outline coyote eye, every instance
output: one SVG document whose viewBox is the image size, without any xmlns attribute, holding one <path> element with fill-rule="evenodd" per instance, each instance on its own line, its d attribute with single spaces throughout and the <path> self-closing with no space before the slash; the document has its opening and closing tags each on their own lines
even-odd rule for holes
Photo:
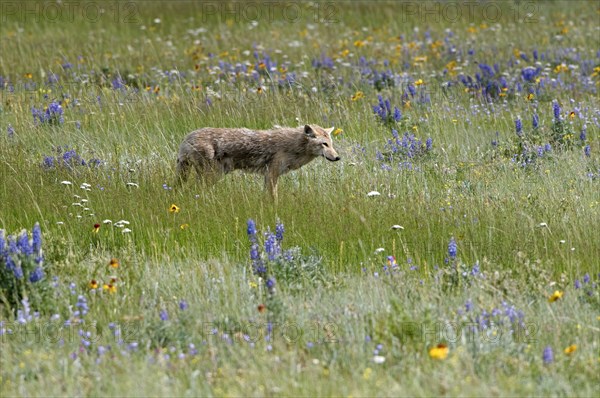
<svg viewBox="0 0 600 398">
<path fill-rule="evenodd" d="M 325 142 L 321 144 L 324 145 L 322 146 L 328 147 L 328 144 Z"/>
</svg>

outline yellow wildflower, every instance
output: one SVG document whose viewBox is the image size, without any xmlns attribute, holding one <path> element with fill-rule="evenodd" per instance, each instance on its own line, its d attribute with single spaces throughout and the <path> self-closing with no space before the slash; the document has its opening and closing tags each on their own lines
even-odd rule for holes
<svg viewBox="0 0 600 398">
<path fill-rule="evenodd" d="M 557 290 L 548 298 L 549 303 L 550 302 L 554 302 L 558 300 L 563 297 L 564 292 Z"/>
<path fill-rule="evenodd" d="M 169 209 L 169 212 L 173 213 L 177 213 L 181 210 L 180 209 L 176 204 L 172 204 Z"/>
<path fill-rule="evenodd" d="M 449 351 L 449 347 L 445 344 L 441 343 L 436 346 L 430 349 L 429 352 L 429 356 L 433 359 L 443 360 L 447 358 Z"/>
<path fill-rule="evenodd" d="M 352 95 L 351 99 L 352 101 L 356 101 L 364 97 L 364 93 L 362 91 L 358 91 L 353 95 Z"/>
<path fill-rule="evenodd" d="M 570 355 L 577 350 L 577 345 L 573 344 L 564 349 L 564 353 L 567 355 Z"/>
</svg>

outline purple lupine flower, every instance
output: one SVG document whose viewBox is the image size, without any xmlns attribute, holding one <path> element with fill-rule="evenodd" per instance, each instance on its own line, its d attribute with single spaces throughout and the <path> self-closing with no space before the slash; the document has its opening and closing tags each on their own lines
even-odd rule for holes
<svg viewBox="0 0 600 398">
<path fill-rule="evenodd" d="M 179 306 L 180 310 L 184 311 L 184 310 L 188 309 L 189 306 L 186 300 L 182 300 L 179 302 Z"/>
<path fill-rule="evenodd" d="M 520 118 L 519 118 L 515 120 L 515 122 L 516 134 L 520 137 L 522 134 L 522 122 Z"/>
<path fill-rule="evenodd" d="M 590 145 L 586 145 L 584 148 L 584 153 L 586 157 L 590 157 L 591 155 L 591 149 Z"/>
<path fill-rule="evenodd" d="M 538 116 L 535 112 L 532 117 L 532 124 L 533 128 L 537 128 L 539 125 L 539 114 Z"/>
<path fill-rule="evenodd" d="M 37 266 L 34 270 L 30 275 L 29 278 L 30 282 L 35 283 L 41 280 L 44 276 L 44 272 L 41 266 Z"/>
<path fill-rule="evenodd" d="M 9 124 L 7 127 L 7 134 L 9 138 L 12 138 L 14 135 L 15 131 L 13 127 Z"/>
<path fill-rule="evenodd" d="M 469 298 L 465 304 L 465 310 L 468 312 L 472 311 L 473 307 L 473 304 L 471 300 Z"/>
<path fill-rule="evenodd" d="M 163 321 L 168 321 L 169 319 L 169 317 L 167 311 L 164 309 L 162 309 L 159 314 L 160 319 Z"/>
<path fill-rule="evenodd" d="M 17 241 L 17 245 L 19 252 L 27 256 L 29 256 L 33 254 L 33 249 L 29 241 L 29 239 L 27 231 L 23 230 L 21 234 L 19 236 Z"/>
<path fill-rule="evenodd" d="M 544 364 L 548 365 L 554 361 L 554 355 L 551 346 L 546 346 L 544 349 L 542 357 Z"/>
<path fill-rule="evenodd" d="M 87 300 L 84 295 L 79 295 L 77 301 L 76 306 L 78 309 L 74 314 L 79 317 L 81 318 L 87 314 L 89 310 L 88 303 L 87 305 Z"/>
<path fill-rule="evenodd" d="M 253 243 L 251 246 L 250 255 L 251 260 L 258 260 L 260 257 L 259 250 L 259 246 L 257 243 Z"/>
<path fill-rule="evenodd" d="M 275 279 L 273 278 L 269 278 L 266 283 L 267 288 L 270 290 L 275 286 Z"/>
<path fill-rule="evenodd" d="M 452 259 L 456 258 L 457 252 L 457 244 L 454 238 L 455 237 L 452 237 L 448 245 L 448 254 L 451 259 Z"/>
<path fill-rule="evenodd" d="M 428 139 L 427 137 L 426 144 L 426 150 L 429 151 L 432 149 L 432 139 L 430 136 Z"/>
<path fill-rule="evenodd" d="M 396 122 L 399 122 L 401 119 L 402 115 L 399 109 L 395 105 L 394 110 L 393 117 Z"/>
<path fill-rule="evenodd" d="M 560 105 L 556 99 L 554 102 L 553 100 L 553 112 L 555 120 L 558 122 L 560 121 L 561 117 L 560 118 L 561 113 L 561 109 Z"/>
<path fill-rule="evenodd" d="M 6 242 L 4 236 L 5 231 L 0 229 L 0 257 L 1 259 L 4 255 L 6 244 Z"/>
<path fill-rule="evenodd" d="M 248 219 L 247 224 L 247 233 L 251 242 L 256 242 L 256 225 L 253 219 Z"/>
<path fill-rule="evenodd" d="M 279 222 L 276 225 L 276 230 L 275 228 L 276 234 L 276 239 L 279 243 L 280 242 L 283 240 L 283 235 L 285 230 L 284 227 L 283 223 Z"/>
<path fill-rule="evenodd" d="M 276 238 L 275 234 L 274 234 L 269 231 L 265 233 L 266 238 L 264 245 L 265 252 L 267 253 L 269 260 L 274 260 L 276 257 L 278 253 L 278 247 Z"/>
<path fill-rule="evenodd" d="M 42 237 L 41 233 L 41 229 L 39 223 L 36 222 L 32 230 L 32 248 L 34 252 L 35 253 L 39 255 L 41 254 Z"/>
</svg>

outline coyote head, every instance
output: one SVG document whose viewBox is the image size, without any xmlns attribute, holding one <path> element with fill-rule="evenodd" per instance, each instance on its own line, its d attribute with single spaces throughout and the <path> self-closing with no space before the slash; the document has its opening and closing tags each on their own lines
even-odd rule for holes
<svg viewBox="0 0 600 398">
<path fill-rule="evenodd" d="M 309 140 L 309 146 L 314 156 L 323 156 L 330 161 L 336 161 L 340 160 L 340 157 L 333 147 L 330 133 L 331 134 L 335 127 L 333 127 L 326 129 L 316 125 L 304 125 L 304 131 Z"/>
</svg>

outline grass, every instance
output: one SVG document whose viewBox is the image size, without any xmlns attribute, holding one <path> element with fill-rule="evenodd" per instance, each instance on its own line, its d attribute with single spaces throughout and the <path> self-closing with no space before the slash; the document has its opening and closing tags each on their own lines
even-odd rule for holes
<svg viewBox="0 0 600 398">
<path fill-rule="evenodd" d="M 600 243 L 594 238 L 600 218 L 598 90 L 600 79 L 597 10 L 593 2 L 488 3 L 499 10 L 497 19 L 478 5 L 455 20 L 446 6 L 431 2 L 432 14 L 416 3 L 285 3 L 298 9 L 297 18 L 286 14 L 279 3 L 252 24 L 247 3 L 226 3 L 234 10 L 228 14 L 216 3 L 112 3 L 96 18 L 83 12 L 102 3 L 83 3 L 54 17 L 50 2 L 2 3 L 0 78 L 0 227 L 4 241 L 39 222 L 42 231 L 44 279 L 33 283 L 15 277 L 7 265 L 8 256 L 18 258 L 29 273 L 38 265 L 33 256 L 8 251 L 0 239 L 0 388 L 3 396 L 94 395 L 320 395 L 549 395 L 594 396 L 598 394 Z M 210 188 L 195 182 L 174 190 L 175 158 L 180 140 L 190 131 L 205 126 L 267 128 L 312 123 L 344 129 L 333 141 L 343 161 L 331 164 L 320 159 L 280 179 L 278 204 L 267 199 L 260 176 L 232 173 Z M 268 273 L 254 274 L 247 230 L 247 219 L 256 220 L 261 253 L 266 232 L 280 222 L 285 226 L 282 250 L 293 249 L 293 259 L 262 257 Z M 411 157 L 390 152 L 391 128 L 433 141 L 431 150 Z M 380 95 L 403 113 L 400 122 L 382 123 L 372 110 Z M 53 101 L 62 105 L 62 121 L 35 121 L 31 107 L 45 111 Z M 65 166 L 61 157 L 71 148 L 88 164 Z M 431 358 L 430 349 L 441 344 L 449 349 L 444 359 Z M 540 68 L 530 81 L 523 76 L 526 67 Z M 452 238 L 457 244 L 456 258 L 448 250 Z M 43 166 L 46 157 L 54 157 L 54 167 Z M 523 132 L 516 134 L 516 120 L 522 120 Z M 533 114 L 539 115 L 539 127 L 532 127 Z M 112 257 L 119 260 L 119 268 L 109 266 Z"/>
</svg>

